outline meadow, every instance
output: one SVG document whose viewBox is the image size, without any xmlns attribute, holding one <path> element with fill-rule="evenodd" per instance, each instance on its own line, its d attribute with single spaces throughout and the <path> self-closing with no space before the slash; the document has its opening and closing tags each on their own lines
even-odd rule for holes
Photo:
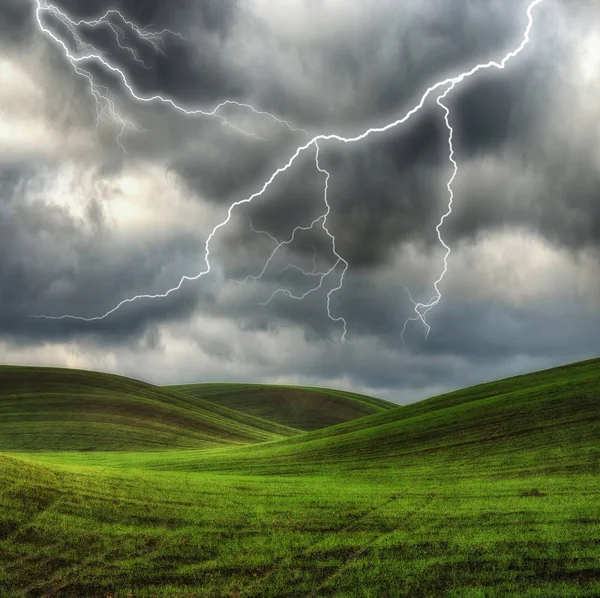
<svg viewBox="0 0 600 598">
<path fill-rule="evenodd" d="M 493 597 L 497 596 L 574 597 L 600 596 L 600 359 L 480 385 L 402 407 L 351 393 L 304 388 L 213 385 L 161 388 L 106 374 L 44 369 L 0 368 L 0 596 L 188 596 Z M 330 424 L 337 402 L 344 421 Z M 297 398 L 305 406 L 295 414 L 288 404 Z M 328 426 L 319 425 L 319 408 Z"/>
</svg>

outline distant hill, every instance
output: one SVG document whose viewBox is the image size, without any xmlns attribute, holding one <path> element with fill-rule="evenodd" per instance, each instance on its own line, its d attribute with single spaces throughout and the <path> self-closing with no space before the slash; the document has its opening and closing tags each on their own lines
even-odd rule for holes
<svg viewBox="0 0 600 598">
<path fill-rule="evenodd" d="M 180 448 L 201 448 L 268 441 L 298 433 L 298 431 L 275 423 L 230 410 L 225 407 L 179 394 L 173 391 L 127 378 L 96 372 L 50 368 L 37 368 L 0 366 L 0 451 L 31 450 L 126 450 Z"/>
<path fill-rule="evenodd" d="M 435 461 L 442 472 L 458 465 L 466 470 L 474 463 L 481 468 L 481 459 L 488 459 L 499 475 L 514 468 L 552 471 L 565 469 L 600 472 L 600 358 L 479 385 L 408 405 L 384 411 L 329 428 L 314 431 L 266 445 L 242 447 L 215 456 L 211 451 L 193 458 L 181 456 L 176 468 L 194 470 L 199 469 L 259 471 L 265 473 L 313 471 L 316 466 L 322 469 L 397 470 L 419 472 L 426 462 L 428 470 Z M 174 462 L 148 459 L 157 468 L 174 468 Z"/>
<path fill-rule="evenodd" d="M 11 450 L 0 449 L 0 597 L 66 596 L 98 598 L 121 596 L 290 598 L 332 596 L 457 597 L 600 597 L 599 539 L 600 469 L 600 360 L 593 360 L 464 389 L 406 406 L 387 409 L 337 425 L 304 433 L 195 397 L 126 379 L 88 372 L 6 368 L 0 370 L 0 442 Z M 370 400 L 322 390 L 334 397 L 369 405 Z M 259 399 L 268 389 L 277 395 L 282 389 L 255 387 Z M 271 440 L 256 444 L 258 436 Z"/>
<path fill-rule="evenodd" d="M 372 414 L 384 412 L 398 406 L 384 400 L 345 391 L 306 387 L 245 384 L 193 384 L 167 387 L 171 390 L 204 401 L 223 406 L 284 425 L 307 431 L 320 429 L 357 419 Z"/>
</svg>

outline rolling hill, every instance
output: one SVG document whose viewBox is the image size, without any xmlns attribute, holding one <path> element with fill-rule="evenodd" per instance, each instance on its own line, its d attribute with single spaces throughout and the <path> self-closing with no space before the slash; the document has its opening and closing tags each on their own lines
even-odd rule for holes
<svg viewBox="0 0 600 598">
<path fill-rule="evenodd" d="M 243 415 L 229 409 L 199 400 L 192 400 L 175 392 L 123 377 L 93 372 L 48 368 L 5 367 L 0 367 L 0 450 L 129 450 L 177 448 L 197 448 L 230 444 L 261 442 L 295 434 L 296 430 L 257 418 Z"/>
<path fill-rule="evenodd" d="M 286 597 L 359 596 L 499 598 L 509 596 L 545 598 L 600 596 L 600 360 L 592 360 L 468 388 L 402 407 L 387 409 L 328 428 L 242 444 L 216 443 L 201 450 L 173 446 L 172 450 L 70 451 L 0 453 L 0 595 L 9 597 L 52 596 Z M 169 401 L 194 408 L 205 405 L 202 399 L 170 391 Z M 53 377 L 40 380 L 37 392 L 55 393 Z M 20 405 L 14 399 L 2 408 L 0 422 Z M 137 382 L 112 379 L 117 386 L 132 384 L 132 394 L 142 391 Z"/>
<path fill-rule="evenodd" d="M 479 467 L 484 458 L 502 471 L 512 469 L 552 470 L 568 467 L 573 470 L 600 471 L 600 359 L 587 361 L 480 385 L 378 413 L 331 427 L 300 434 L 269 443 L 172 454 L 168 456 L 131 454 L 117 459 L 106 456 L 114 464 L 170 470 L 238 472 L 278 475 L 310 472 L 317 468 L 321 471 L 413 471 L 420 472 L 422 462 L 429 468 L 434 461 L 441 469 L 458 465 L 462 468 Z M 85 455 L 80 462 L 104 462 L 103 456 Z"/>
<path fill-rule="evenodd" d="M 495 465 L 504 469 L 532 467 L 538 470 L 566 467 L 600 473 L 600 360 L 596 359 L 472 387 L 353 421 L 328 429 L 297 436 L 266 446 L 248 447 L 243 456 L 263 466 L 270 460 L 281 461 L 284 455 L 287 464 L 321 463 L 325 466 L 370 467 L 404 468 L 416 465 L 423 458 L 449 464 L 456 458 L 462 462 L 471 455 L 479 465 L 484 457 L 497 456 Z M 241 451 L 231 451 L 232 455 L 242 455 Z"/>
<path fill-rule="evenodd" d="M 206 401 L 298 429 L 308 431 L 324 428 L 397 407 L 394 403 L 346 391 L 306 387 L 260 385 L 256 384 L 193 384 L 168 387 L 172 390 Z"/>
</svg>

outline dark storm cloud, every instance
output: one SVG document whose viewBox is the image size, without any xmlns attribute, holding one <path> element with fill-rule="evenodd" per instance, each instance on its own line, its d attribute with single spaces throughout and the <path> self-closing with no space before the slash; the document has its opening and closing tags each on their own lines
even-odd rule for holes
<svg viewBox="0 0 600 598">
<path fill-rule="evenodd" d="M 379 389 L 398 388 L 416 391 L 442 379 L 449 389 L 520 372 L 518 363 L 544 364 L 540 367 L 574 361 L 596 355 L 599 347 L 597 336 L 600 320 L 596 314 L 586 313 L 576 301 L 543 302 L 516 307 L 494 299 L 483 302 L 466 302 L 444 306 L 443 315 L 429 317 L 433 330 L 425 342 L 420 324 L 411 324 L 407 331 L 405 344 L 399 335 L 404 319 L 399 304 L 403 302 L 401 295 L 365 291 L 361 297 L 351 283 L 344 295 L 353 299 L 341 299 L 339 312 L 348 319 L 351 331 L 348 339 L 352 344 L 344 348 L 344 357 L 335 365 L 326 357 L 317 363 L 311 363 L 310 370 L 302 373 L 324 378 L 333 370 L 340 376 L 347 376 L 357 384 Z M 335 325 L 313 315 L 305 314 L 307 337 L 321 340 L 335 336 Z M 389 350 L 373 355 L 361 344 L 365 338 L 377 338 L 379 345 Z M 409 354 L 418 361 L 418 367 L 411 367 Z M 315 302 L 314 309 L 321 314 L 324 307 Z M 274 308 L 271 317 L 280 310 L 280 306 Z M 321 322 L 321 328 L 315 327 L 315 320 Z M 309 308 L 297 306 L 300 311 Z"/>
<path fill-rule="evenodd" d="M 594 3 L 581 2 L 570 5 L 569 12 L 562 13 L 569 35 L 550 35 L 560 21 L 550 20 L 553 5 L 548 3 L 547 12 L 540 11 L 536 33 L 541 40 L 533 45 L 539 52 L 521 60 L 503 73 L 490 73 L 454 96 L 452 103 L 458 160 L 464 166 L 456 186 L 458 198 L 453 215 L 446 227 L 448 237 L 453 243 L 465 238 L 473 238 L 489 229 L 518 226 L 540 233 L 557 246 L 575 251 L 600 246 L 600 178 L 598 174 L 597 157 L 600 146 L 588 123 L 596 117 L 591 98 L 599 86 L 588 83 L 588 92 L 579 92 L 580 76 L 577 66 L 582 57 L 577 43 L 600 25 L 600 12 Z M 470 167 L 470 160 L 483 168 Z"/>
<path fill-rule="evenodd" d="M 424 123 L 400 128 L 390 141 L 372 140 L 355 150 L 345 147 L 340 150 L 337 163 L 332 166 L 332 227 L 339 239 L 342 252 L 353 266 L 376 266 L 385 263 L 390 252 L 402 242 L 420 240 L 430 247 L 437 242 L 433 229 L 444 209 L 445 190 L 443 186 L 444 158 L 447 152 L 441 110 L 430 110 Z M 503 150 L 518 152 L 537 143 L 537 132 L 530 123 L 536 119 L 522 108 L 525 97 L 530 103 L 543 102 L 557 76 L 546 64 L 565 52 L 565 48 L 555 44 L 550 57 L 546 51 L 541 56 L 523 55 L 503 73 L 496 71 L 484 74 L 455 93 L 450 101 L 453 107 L 452 122 L 456 129 L 455 144 L 459 161 L 462 165 L 475 157 Z M 260 187 L 265 178 L 279 164 L 272 156 L 278 157 L 281 152 L 253 151 L 245 158 L 239 150 L 236 157 L 228 162 L 225 175 L 219 167 L 218 159 L 188 156 L 172 166 L 196 189 L 211 197 L 223 197 L 226 202 L 231 202 Z M 471 197 L 461 197 L 456 215 L 447 223 L 448 237 L 457 242 L 463 236 L 473 236 L 482 230 L 520 221 L 551 236 L 561 236 L 561 232 L 538 221 L 539 205 L 547 191 L 532 190 L 528 218 L 522 219 L 522 206 L 513 216 L 495 196 L 501 197 L 503 189 L 496 187 L 491 191 Z M 472 58 L 502 55 L 495 46 L 507 48 L 508 42 L 500 33 L 511 39 L 521 33 L 514 24 L 522 25 L 522 17 L 516 8 L 509 27 L 507 11 L 502 12 L 503 25 L 494 24 L 495 37 L 482 35 L 481 29 L 470 30 L 469 43 L 458 18 L 450 20 L 429 35 L 452 40 L 452 46 L 469 52 Z M 272 234 L 278 236 L 280 227 L 289 227 L 290 215 L 298 212 L 291 198 L 286 198 L 287 209 L 279 222 L 277 212 L 271 212 L 272 202 L 262 202 L 256 212 L 266 212 Z M 384 88 L 392 81 L 403 92 L 389 95 L 396 110 L 419 85 L 418 76 L 413 85 L 407 86 L 405 77 L 388 75 Z M 346 62 L 340 58 L 348 48 L 341 46 L 335 54 L 347 70 L 356 67 L 353 75 L 360 82 L 362 65 L 369 63 L 369 59 L 355 60 L 348 56 Z M 443 73 L 447 69 L 442 62 L 420 70 L 421 80 L 431 79 L 431 72 Z M 565 225 L 560 206 L 555 218 L 551 204 L 544 212 L 543 219 Z M 404 42 L 395 50 L 394 64 L 406 63 L 406 49 L 413 46 Z M 593 172 L 582 167 L 578 186 L 590 187 L 585 181 L 593 177 Z M 521 148 L 515 147 L 515 138 L 521 136 Z M 379 109 L 368 108 L 377 115 Z M 463 14 L 458 10 L 451 15 Z"/>
<path fill-rule="evenodd" d="M 353 267 L 376 267 L 387 263 L 390 252 L 403 242 L 425 240 L 429 246 L 437 240 L 431 231 L 442 209 L 440 167 L 445 168 L 445 131 L 439 110 L 429 110 L 420 119 L 385 138 L 375 139 L 358 148 L 327 146 L 323 152 L 323 162 L 332 174 L 330 193 L 332 208 L 329 225 L 339 240 L 339 251 Z M 357 115 L 364 111 L 375 115 L 395 110 L 434 73 L 440 73 L 504 44 L 503 36 L 520 20 L 503 13 L 491 29 L 487 20 L 459 5 L 441 22 L 421 19 L 418 39 L 400 18 L 385 30 L 392 41 L 383 55 L 372 34 L 382 23 L 378 15 L 364 27 L 370 43 L 362 44 L 340 38 L 323 40 L 315 49 L 323 53 L 335 78 L 341 71 L 357 82 L 359 90 L 368 75 L 369 53 L 379 54 L 385 66 L 396 65 L 363 100 L 363 104 L 342 112 Z M 144 26 L 153 24 L 187 32 L 186 21 L 193 20 L 194 28 L 206 34 L 185 43 L 174 37 L 163 56 L 154 52 L 151 69 L 142 69 L 129 58 L 127 74 L 143 92 L 162 92 L 184 101 L 191 96 L 198 102 L 232 97 L 232 89 L 244 79 L 224 64 L 229 56 L 218 53 L 219 43 L 226 39 L 239 15 L 235 3 L 176 4 L 123 2 L 114 6 Z M 232 136 L 207 148 L 200 146 L 192 152 L 182 136 L 184 150 L 170 151 L 169 165 L 202 200 L 226 205 L 259 188 L 267 175 L 277 166 L 292 140 L 269 144 Z M 277 181 L 266 197 L 245 210 L 257 227 L 265 230 L 280 239 L 288 238 L 296 223 L 307 223 L 322 212 L 322 178 L 307 155 L 283 181 Z M 127 289 L 149 288 L 145 265 L 137 265 L 138 256 L 132 255 L 129 265 L 123 263 L 121 278 L 132 282 L 124 288 L 116 284 L 90 302 L 82 292 L 77 299 L 100 312 L 110 296 L 128 296 Z M 498 84 L 486 82 L 458 99 L 458 118 L 489 105 L 491 97 L 504 110 L 497 92 Z M 506 133 L 505 123 L 493 118 L 487 128 L 467 128 L 462 147 L 466 152 L 495 142 Z M 285 253 L 293 262 L 294 251 L 304 260 L 316 246 L 323 247 L 323 232 L 304 233 Z M 77 18 L 87 18 L 105 11 L 106 5 L 97 1 L 82 8 L 78 2 L 64 2 L 59 5 Z M 241 255 L 249 250 L 234 228 L 235 234 L 224 233 L 233 265 L 239 270 Z M 89 41 L 103 42 L 102 49 L 124 61 L 128 55 L 117 52 L 113 37 L 106 32 L 90 33 Z M 98 252 L 96 243 L 78 250 L 79 261 Z M 280 111 L 285 114 L 295 102 L 285 98 Z M 260 271 L 260 260 L 256 264 L 246 261 L 250 272 Z M 309 59 L 315 50 L 300 46 L 299 50 Z M 150 146 L 162 146 L 149 131 Z M 326 252 L 322 259 L 331 266 L 333 254 Z M 245 24 L 251 29 L 260 25 L 256 19 Z M 187 122 L 183 118 L 173 127 L 186 128 Z M 430 48 L 446 50 L 442 58 Z M 204 133 L 215 126 L 199 124 Z M 320 110 L 329 110 L 323 97 Z M 330 89 L 316 95 L 330 96 Z M 473 20 L 483 27 L 471 27 Z M 88 288 L 84 277 L 81 288 Z M 284 55 L 289 48 L 280 48 Z"/>
<path fill-rule="evenodd" d="M 145 2 L 123 0 L 109 5 L 104 0 L 82 3 L 75 0 L 63 1 L 56 4 L 74 20 L 84 19 L 91 20 L 104 13 L 108 8 L 120 11 L 125 18 L 151 31 L 167 29 L 185 36 L 188 22 L 192 21 L 201 33 L 192 44 L 177 36 L 166 33 L 163 37 L 163 52 L 157 51 L 148 42 L 138 39 L 134 32 L 113 15 L 110 21 L 124 29 L 128 42 L 145 64 L 146 68 L 137 63 L 129 52 L 120 47 L 124 40 L 117 41 L 113 32 L 106 26 L 81 28 L 81 37 L 84 42 L 93 44 L 125 71 L 131 83 L 141 95 L 166 94 L 183 103 L 207 104 L 218 103 L 225 97 L 233 99 L 243 96 L 242 73 L 232 70 L 220 51 L 221 40 L 227 35 L 235 16 L 235 1 L 205 1 L 201 3 L 181 0 L 167 3 L 156 0 Z M 49 13 L 43 13 L 45 22 L 61 29 L 61 23 Z M 72 46 L 74 41 L 64 26 L 60 34 Z M 95 64 L 96 75 L 102 76 L 102 68 Z M 114 83 L 121 84 L 116 78 Z"/>
<path fill-rule="evenodd" d="M 73 217 L 66 209 L 46 202 L 43 195 L 28 191 L 27 183 L 36 172 L 5 168 L 0 171 L 0 276 L 2 280 L 0 295 L 0 334 L 26 343 L 41 338 L 67 338 L 82 335 L 115 339 L 141 335 L 151 320 L 177 319 L 191 312 L 197 305 L 198 297 L 188 285 L 180 293 L 157 302 L 141 302 L 133 309 L 125 308 L 111 318 L 93 323 L 70 320 L 53 321 L 31 318 L 33 314 L 61 315 L 65 313 L 85 317 L 100 315 L 122 299 L 140 292 L 159 292 L 179 282 L 179 275 L 156 268 L 158 264 L 170 261 L 176 270 L 182 259 L 189 268 L 190 257 L 198 255 L 197 241 L 180 234 L 165 239 L 130 243 L 127 239 L 111 237 L 111 243 L 107 244 L 108 231 L 103 221 L 102 208 L 98 198 L 90 197 L 85 210 L 85 222 Z"/>
<path fill-rule="evenodd" d="M 439 0 L 428 3 L 426 10 L 416 3 L 381 0 L 369 11 L 360 12 L 366 5 L 357 4 L 359 17 L 353 16 L 353 4 L 346 13 L 342 10 L 333 15 L 323 8 L 329 3 L 314 4 L 306 12 L 315 19 L 314 26 L 321 35 L 316 35 L 307 28 L 306 35 L 291 42 L 281 33 L 264 25 L 264 14 L 244 22 L 242 32 L 257 45 L 267 50 L 259 64 L 249 65 L 249 80 L 255 82 L 252 95 L 263 108 L 285 114 L 308 127 L 312 125 L 325 130 L 362 129 L 366 124 L 390 120 L 418 96 L 432 81 L 451 72 L 460 72 L 466 64 L 476 63 L 484 56 L 501 52 L 507 45 L 507 41 L 520 35 L 524 22 L 514 2 L 493 3 L 481 11 L 470 3 L 453 0 Z M 304 83 L 308 73 L 314 83 L 310 89 L 300 88 L 295 78 Z M 443 19 L 431 19 L 432 15 L 443 15 Z M 294 27 L 287 22 L 286 27 L 293 31 Z"/>
<path fill-rule="evenodd" d="M 587 248 L 600 248 L 600 179 L 598 172 L 598 155 L 600 144 L 590 129 L 588 121 L 581 114 L 581 99 L 570 95 L 573 85 L 565 85 L 564 71 L 546 73 L 547 78 L 523 83 L 517 87 L 519 102 L 509 113 L 507 107 L 499 110 L 501 116 L 497 120 L 498 106 L 480 104 L 468 114 L 486 123 L 474 132 L 475 140 L 483 130 L 491 133 L 483 139 L 479 138 L 468 148 L 461 142 L 461 155 L 470 156 L 482 167 L 478 170 L 467 166 L 460 175 L 456 186 L 460 200 L 446 229 L 448 238 L 455 242 L 463 238 L 472 238 L 490 229 L 511 226 L 526 227 L 543 235 L 557 246 L 577 252 Z M 469 135 L 470 124 L 466 114 L 460 120 L 459 139 Z M 505 123 L 496 136 L 491 132 L 500 121 Z M 517 85 L 519 79 L 508 87 Z M 497 142 L 490 144 L 494 136 Z"/>
<path fill-rule="evenodd" d="M 336 235 L 338 252 L 351 264 L 343 291 L 332 298 L 332 313 L 346 317 L 355 346 L 347 355 L 319 349 L 321 341 L 340 337 L 340 323 L 327 319 L 325 294 L 339 283 L 340 269 L 303 303 L 279 294 L 268 308 L 253 304 L 266 300 L 279 285 L 301 294 L 316 282 L 286 264 L 310 270 L 324 271 L 334 264 L 330 241 L 319 227 L 299 234 L 294 244 L 283 248 L 260 283 L 238 286 L 233 282 L 259 273 L 275 244 L 267 236 L 251 232 L 249 223 L 284 241 L 298 224 L 306 225 L 323 212 L 324 175 L 315 168 L 313 147 L 259 199 L 234 211 L 230 227 L 220 230 L 211 247 L 213 273 L 164 299 L 138 302 L 97 323 L 35 321 L 30 313 L 98 315 L 137 293 L 160 293 L 177 284 L 181 275 L 202 271 L 205 235 L 226 215 L 223 208 L 259 190 L 273 171 L 285 163 L 305 136 L 271 120 L 229 106 L 222 111 L 233 123 L 266 139 L 244 137 L 214 119 L 184 117 L 162 104 L 141 105 L 131 100 L 122 85 L 95 65 L 86 64 L 115 94 L 119 109 L 146 132 L 127 134 L 125 155 L 115 142 L 119 127 L 98 126 L 99 141 L 89 153 L 57 144 L 28 162 L 26 150 L 5 151 L 0 182 L 0 336 L 16 344 L 75 339 L 93 346 L 132 346 L 136 352 L 163 352 L 163 325 L 183 326 L 198 313 L 214 322 L 235 323 L 231 338 L 189 328 L 189 340 L 214 360 L 244 367 L 235 343 L 254 332 L 301 329 L 305 343 L 323 354 L 315 359 L 300 355 L 305 346 L 294 347 L 294 359 L 276 360 L 253 349 L 245 359 L 263 374 L 322 379 L 344 377 L 362 387 L 419 390 L 443 379 L 447 387 L 473 380 L 468 367 L 476 365 L 484 376 L 520 352 L 530 363 L 567 356 L 565 347 L 580 344 L 582 355 L 594 349 L 594 327 L 565 306 L 515 308 L 502 298 L 482 304 L 447 297 L 431 318 L 435 325 L 426 344 L 416 326 L 409 328 L 409 352 L 398 335 L 412 308 L 403 285 L 424 291 L 428 282 L 405 270 L 414 264 L 397 258 L 412 251 L 435 259 L 439 244 L 434 229 L 447 204 L 446 182 L 451 170 L 442 110 L 431 101 L 420 117 L 385 135 L 373 137 L 357 146 L 323 142 L 320 162 L 330 172 L 328 228 Z M 109 29 L 82 32 L 122 68 L 142 95 L 165 94 L 185 105 L 209 109 L 226 98 L 248 102 L 310 130 L 350 132 L 401 117 L 434 79 L 457 73 L 479 61 L 500 57 L 520 40 L 525 24 L 524 2 L 448 0 L 423 3 L 380 0 L 361 13 L 360 4 L 290 2 L 290 17 L 276 6 L 262 15 L 252 3 L 227 1 L 117 2 L 61 0 L 58 4 L 77 18 L 90 18 L 116 7 L 143 26 L 174 29 L 188 38 L 166 37 L 163 55 L 139 40 L 131 42 L 150 68 L 144 69 L 117 45 Z M 558 125 L 552 116 L 578 84 L 568 75 L 565 61 L 574 59 L 573 41 L 555 33 L 561 18 L 575 31 L 593 27 L 592 3 L 583 15 L 563 12 L 558 1 L 548 0 L 537 11 L 532 46 L 502 72 L 491 70 L 457 89 L 449 100 L 460 172 L 455 184 L 455 208 L 443 231 L 456 249 L 497 228 L 525 227 L 570 250 L 598 245 L 600 232 L 598 160 L 591 129 L 593 111 L 579 110 L 565 140 L 566 109 Z M 121 230 L 110 221 L 112 195 L 82 188 L 83 212 L 81 219 L 29 185 L 43 167 L 74 159 L 84 162 L 98 185 L 112 176 L 138 176 L 158 165 L 189 202 L 207 210 L 195 212 L 201 232 L 181 231 L 175 219 L 169 232 Z M 41 70 L 47 100 L 39 109 L 57 129 L 94 137 L 96 110 L 85 80 L 74 74 L 57 47 L 34 32 L 30 3 L 0 0 L 0 52 L 27 55 L 26 46 L 45 49 Z M 138 192 L 141 205 L 160 204 L 160 189 Z M 397 365 L 413 351 L 414 367 Z M 260 375 L 246 370 L 245 379 Z"/>
<path fill-rule="evenodd" d="M 260 189 L 266 180 L 281 164 L 283 155 L 292 154 L 295 148 L 295 140 L 284 132 L 280 138 L 275 137 L 267 142 L 239 135 L 229 130 L 226 137 L 205 146 L 185 148 L 184 151 L 177 150 L 177 155 L 172 157 L 168 169 L 178 175 L 190 191 L 205 200 L 228 205 Z M 218 127 L 222 136 L 224 127 L 219 124 Z"/>
<path fill-rule="evenodd" d="M 596 314 L 587 314 L 583 318 L 582 307 L 574 302 L 563 301 L 559 302 L 544 301 L 517 307 L 493 299 L 485 302 L 464 302 L 459 305 L 447 305 L 445 318 L 432 318 L 435 324 L 428 341 L 422 350 L 431 355 L 442 354 L 460 356 L 474 365 L 489 363 L 494 360 L 505 360 L 515 355 L 515 347 L 521 355 L 530 357 L 549 356 L 556 358 L 567 357 L 564 346 L 576 357 L 595 354 L 598 350 L 597 331 L 600 321 Z M 557 345 L 557 339 L 562 341 Z"/>
<path fill-rule="evenodd" d="M 462 238 L 475 238 L 486 230 L 513 226 L 524 227 L 539 232 L 558 247 L 569 249 L 576 253 L 587 248 L 600 249 L 600 211 L 598 207 L 600 196 L 600 180 L 595 162 L 583 153 L 581 159 L 567 164 L 556 162 L 553 169 L 544 164 L 543 183 L 527 185 L 527 181 L 497 180 L 503 176 L 510 176 L 508 172 L 494 174 L 489 182 L 465 183 L 465 193 L 462 197 L 462 205 L 457 208 L 447 228 L 447 237 L 453 241 Z"/>
<path fill-rule="evenodd" d="M 425 396 L 422 391 L 442 380 L 445 387 L 434 389 L 439 392 L 531 370 L 594 356 L 598 352 L 597 331 L 600 321 L 596 315 L 582 316 L 581 306 L 574 303 L 545 304 L 546 311 L 532 304 L 517 308 L 493 300 L 483 303 L 466 302 L 449 308 L 443 317 L 431 317 L 433 328 L 428 341 L 424 343 L 422 330 L 416 325 L 408 330 L 404 344 L 394 323 L 401 326 L 403 318 L 398 317 L 398 305 L 393 306 L 394 295 L 386 299 L 377 294 L 375 303 L 365 294 L 362 308 L 381 326 L 357 331 L 361 324 L 358 310 L 353 314 L 346 313 L 350 326 L 349 344 L 342 346 L 330 345 L 315 359 L 306 359 L 301 350 L 288 362 L 264 363 L 261 355 L 257 355 L 255 361 L 267 369 L 273 367 L 273 374 L 295 376 L 325 380 L 334 374 L 351 382 L 350 386 L 372 388 L 393 398 L 388 389 L 402 389 L 402 398 L 412 400 Z M 305 337 L 308 341 L 327 339 L 322 330 L 315 330 L 315 313 L 309 315 L 307 305 L 298 305 L 297 309 L 306 316 Z M 271 327 L 278 314 L 279 306 L 274 305 L 268 316 Z M 313 308 L 319 315 L 323 308 L 316 301 Z M 368 340 L 377 338 L 378 351 L 372 351 L 375 345 Z M 347 295 L 355 290 L 350 286 Z M 323 329 L 327 326 L 323 317 Z M 227 351 L 221 345 L 219 351 Z"/>
<path fill-rule="evenodd" d="M 19 0 L 4 0 L 0 5 L 0 49 L 4 52 L 17 49 L 30 36 L 33 29 L 33 25 L 31 19 L 31 7 L 27 2 L 23 2 Z"/>
<path fill-rule="evenodd" d="M 447 167 L 446 129 L 440 114 L 428 110 L 418 121 L 394 135 L 355 147 L 331 143 L 321 143 L 321 165 L 331 174 L 328 199 L 331 206 L 329 226 L 339 242 L 338 249 L 353 267 L 371 267 L 386 264 L 388 253 L 401 243 L 424 238 L 428 245 L 438 240 L 431 231 L 443 209 L 441 202 L 442 180 L 438 172 Z M 180 175 L 192 189 L 206 199 L 228 205 L 259 189 L 272 172 L 282 163 L 281 154 L 292 153 L 288 143 L 274 146 L 255 145 L 257 151 L 241 142 L 229 147 L 227 153 L 207 151 L 195 153 L 174 163 L 171 168 Z M 278 177 L 266 193 L 247 206 L 242 206 L 235 211 L 251 218 L 254 228 L 267 231 L 280 240 L 288 239 L 296 225 L 306 225 L 325 212 L 324 195 L 324 175 L 316 169 L 314 148 L 310 148 L 299 157 L 293 168 Z M 252 233 L 246 218 L 241 218 L 237 227 L 234 222 L 222 235 L 233 249 L 229 262 L 238 266 L 245 261 L 236 252 L 245 252 Z M 311 231 L 300 233 L 292 248 L 303 256 L 312 255 L 312 246 L 323 246 L 325 234 L 318 226 Z M 320 254 L 331 267 L 334 255 L 326 250 Z"/>
<path fill-rule="evenodd" d="M 109 28 L 82 29 L 83 40 L 93 42 L 123 68 L 138 90 L 147 95 L 157 92 L 169 95 L 181 102 L 210 107 L 225 99 L 249 101 L 305 127 L 317 124 L 320 128 L 335 129 L 345 125 L 361 128 L 367 123 L 390 119 L 434 79 L 455 72 L 488 56 L 502 53 L 522 33 L 523 17 L 516 2 L 493 3 L 484 10 L 473 9 L 466 1 L 438 0 L 426 12 L 409 3 L 405 5 L 384 1 L 364 19 L 350 23 L 348 33 L 327 34 L 329 14 L 320 12 L 318 4 L 305 13 L 322 19 L 323 35 L 289 40 L 268 22 L 269 15 L 251 11 L 235 1 L 193 3 L 181 0 L 174 3 L 122 1 L 110 5 L 142 25 L 158 30 L 166 27 L 190 37 L 186 41 L 174 36 L 165 36 L 165 53 L 155 52 L 148 43 L 128 37 L 150 68 L 143 68 L 118 46 Z M 108 5 L 100 0 L 82 5 L 74 0 L 56 3 L 75 18 L 91 18 L 105 11 Z M 302 78 L 310 87 L 298 89 L 294 78 Z M 444 19 L 431 19 L 431 13 L 444 15 Z M 344 15 L 337 14 L 335 18 L 344 24 Z M 52 16 L 46 16 L 56 26 L 60 26 Z"/>
<path fill-rule="evenodd" d="M 404 139 L 401 134 L 383 143 L 374 143 L 367 147 L 344 148 L 330 168 L 327 158 L 322 163 L 331 171 L 330 198 L 332 206 L 331 229 L 339 240 L 339 250 L 353 267 L 375 267 L 388 263 L 389 253 L 404 242 L 423 240 L 429 244 L 432 240 L 431 227 L 439 217 L 441 181 L 440 174 L 446 167 L 443 145 L 445 136 L 442 123 L 429 114 Z"/>
</svg>

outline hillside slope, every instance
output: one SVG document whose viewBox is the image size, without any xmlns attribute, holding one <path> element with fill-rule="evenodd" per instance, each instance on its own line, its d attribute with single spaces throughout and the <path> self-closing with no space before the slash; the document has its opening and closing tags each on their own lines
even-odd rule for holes
<svg viewBox="0 0 600 598">
<path fill-rule="evenodd" d="M 125 450 L 183 448 L 199 448 L 229 444 L 262 442 L 295 434 L 299 431 L 202 401 L 191 400 L 184 395 L 134 380 L 102 373 L 51 368 L 8 367 L 0 367 L 0 451 L 59 450 Z"/>
<path fill-rule="evenodd" d="M 206 401 L 288 426 L 307 431 L 320 429 L 395 408 L 395 404 L 379 399 L 345 391 L 306 387 L 247 384 L 194 384 L 168 387 L 172 390 Z"/>
<path fill-rule="evenodd" d="M 383 412 L 339 425 L 266 444 L 181 455 L 164 460 L 134 455 L 129 458 L 141 465 L 161 469 L 240 471 L 251 473 L 289 473 L 342 467 L 346 470 L 396 470 L 417 472 L 434 464 L 443 468 L 460 464 L 461 468 L 479 467 L 481 459 L 491 460 L 499 472 L 519 468 L 569 468 L 600 473 L 600 360 L 596 359 L 477 386 Z"/>
<path fill-rule="evenodd" d="M 595 360 L 470 388 L 325 429 L 259 444 L 200 450 L 26 453 L 0 455 L 0 596 L 122 596 L 292 598 L 327 596 L 470 597 L 503 598 L 507 596 L 587 598 L 600 595 L 600 360 Z"/>
</svg>

